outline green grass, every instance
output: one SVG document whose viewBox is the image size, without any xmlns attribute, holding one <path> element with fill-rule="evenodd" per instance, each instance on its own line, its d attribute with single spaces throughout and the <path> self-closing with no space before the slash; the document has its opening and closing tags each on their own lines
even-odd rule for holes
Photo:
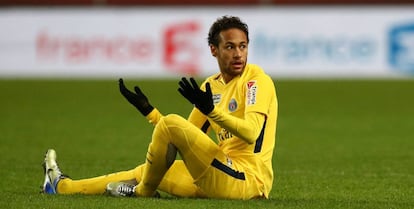
<svg viewBox="0 0 414 209">
<path fill-rule="evenodd" d="M 51 196 L 39 194 L 43 176 L 41 165 L 46 149 L 52 147 L 57 150 L 60 167 L 73 178 L 85 178 L 133 168 L 144 161 L 144 156 L 153 128 L 118 92 L 116 81 L 26 80 L 0 80 L 0 151 L 1 155 L 0 174 L 0 208 L 213 208 L 373 208 L 414 208 L 414 80 L 391 80 L 387 81 L 371 80 L 326 80 L 320 81 L 276 80 L 279 103 L 279 115 L 276 148 L 274 158 L 275 180 L 270 200 L 235 201 L 225 200 L 179 199 L 169 196 L 160 199 L 114 198 L 106 196 L 58 195 Z M 126 84 L 130 87 L 138 82 L 154 104 L 164 113 L 176 113 L 187 116 L 191 107 L 177 92 L 177 81 L 160 81 L 156 80 L 136 81 L 127 80 Z"/>
</svg>

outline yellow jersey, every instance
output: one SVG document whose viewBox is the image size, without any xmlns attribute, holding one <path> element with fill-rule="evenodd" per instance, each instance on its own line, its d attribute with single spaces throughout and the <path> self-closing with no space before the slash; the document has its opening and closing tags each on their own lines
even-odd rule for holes
<svg viewBox="0 0 414 209">
<path fill-rule="evenodd" d="M 199 127 L 204 131 L 213 130 L 218 141 L 218 145 L 228 158 L 227 166 L 235 170 L 240 171 L 235 174 L 240 175 L 244 172 L 255 177 L 262 187 L 261 190 L 267 198 L 273 184 L 273 174 L 272 161 L 273 151 L 275 146 L 278 105 L 275 87 L 273 81 L 259 66 L 252 64 L 247 64 L 242 74 L 225 83 L 222 78 L 220 73 L 214 75 L 207 78 L 201 87 L 204 91 L 206 82 L 210 82 L 215 108 L 207 117 L 201 113 L 195 108 L 190 115 L 189 121 Z M 243 124 L 250 113 L 264 115 L 264 122 L 259 124 L 254 122 L 263 120 L 255 120 L 251 123 Z M 257 126 L 257 134 L 251 137 L 251 133 L 255 126 Z M 252 129 L 244 127 L 243 126 L 251 125 Z"/>
</svg>

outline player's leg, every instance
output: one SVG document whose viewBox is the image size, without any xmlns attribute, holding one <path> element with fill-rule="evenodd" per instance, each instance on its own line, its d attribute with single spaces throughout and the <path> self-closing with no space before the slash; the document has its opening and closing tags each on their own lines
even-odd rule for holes
<svg viewBox="0 0 414 209">
<path fill-rule="evenodd" d="M 45 181 L 43 187 L 43 192 L 50 194 L 73 194 L 77 193 L 84 194 L 101 194 L 105 192 L 106 186 L 109 182 L 126 181 L 135 181 L 135 169 L 115 173 L 97 177 L 85 179 L 77 180 L 73 180 L 63 175 L 58 166 L 56 160 L 56 152 L 52 149 L 47 151 L 44 162 L 45 176 Z"/>
<path fill-rule="evenodd" d="M 77 193 L 82 194 L 101 194 L 105 193 L 105 190 L 108 183 L 113 182 L 135 182 L 135 173 L 133 169 L 131 170 L 118 172 L 101 176 L 90 178 L 77 180 L 73 180 L 69 178 L 65 178 L 61 180 L 57 185 L 57 190 L 59 194 L 73 194 Z"/>
<path fill-rule="evenodd" d="M 188 171 L 197 184 L 208 197 L 238 199 L 248 199 L 262 197 L 261 186 L 256 180 L 255 176 L 245 170 L 245 162 L 241 162 L 237 159 L 229 159 L 210 138 L 198 128 L 180 116 L 172 114 L 162 118 L 157 125 L 154 131 L 151 144 L 147 156 L 146 168 L 143 173 L 143 177 L 136 190 L 137 195 L 142 194 L 139 189 L 147 190 L 150 195 L 157 187 L 154 185 L 158 185 L 164 177 L 165 171 L 169 167 L 168 158 L 175 155 L 171 147 L 172 144 L 179 152 Z M 180 177 L 179 173 L 175 177 Z"/>
<path fill-rule="evenodd" d="M 164 117 L 159 121 L 154 130 L 152 140 L 149 146 L 147 154 L 146 166 L 142 176 L 142 180 L 137 187 L 135 193 L 139 196 L 152 196 L 164 177 L 167 171 L 174 161 L 176 152 L 178 150 L 191 176 L 195 179 L 202 175 L 204 171 L 208 168 L 218 152 L 221 152 L 216 144 L 204 133 L 198 128 L 183 118 L 177 115 L 172 114 Z"/>
<path fill-rule="evenodd" d="M 60 194 L 100 194 L 104 193 L 108 183 L 113 182 L 126 182 L 136 184 L 141 181 L 145 165 L 144 163 L 134 169 L 91 178 L 75 180 L 66 177 L 59 180 L 55 191 Z M 176 160 L 167 172 L 161 182 L 158 188 L 160 190 L 179 197 L 203 197 L 203 194 L 198 187 L 194 184 L 194 180 L 181 160 Z"/>
</svg>

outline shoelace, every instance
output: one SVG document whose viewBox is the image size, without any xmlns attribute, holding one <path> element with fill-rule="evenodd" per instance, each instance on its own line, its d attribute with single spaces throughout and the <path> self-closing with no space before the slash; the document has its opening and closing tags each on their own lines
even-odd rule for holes
<svg viewBox="0 0 414 209">
<path fill-rule="evenodd" d="M 120 185 L 117 189 L 119 193 L 124 195 L 127 196 L 131 196 L 134 192 L 134 186 L 125 184 L 121 184 L 123 185 Z"/>
<path fill-rule="evenodd" d="M 69 178 L 69 176 L 65 174 L 60 170 L 58 165 L 56 164 L 54 167 L 54 168 L 57 172 L 59 176 L 60 179 L 67 178 Z M 49 170 L 51 170 L 50 168 Z"/>
<path fill-rule="evenodd" d="M 48 169 L 50 170 L 54 170 L 60 175 L 62 175 L 62 173 L 57 165 L 57 163 L 54 167 L 53 165 L 53 168 Z"/>
</svg>

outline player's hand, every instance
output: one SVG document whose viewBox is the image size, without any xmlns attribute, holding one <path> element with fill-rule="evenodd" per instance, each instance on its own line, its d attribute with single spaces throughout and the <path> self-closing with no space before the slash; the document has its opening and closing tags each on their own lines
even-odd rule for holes
<svg viewBox="0 0 414 209">
<path fill-rule="evenodd" d="M 122 78 L 120 78 L 119 81 L 119 88 L 121 93 L 128 101 L 130 103 L 134 106 L 145 116 L 149 114 L 154 108 L 149 102 L 147 98 L 142 92 L 138 86 L 134 87 L 135 92 L 128 90 L 125 86 Z"/>
<path fill-rule="evenodd" d="M 200 110 L 203 114 L 207 115 L 214 109 L 214 105 L 212 95 L 211 88 L 209 83 L 206 83 L 206 90 L 205 92 L 200 89 L 194 78 L 190 78 L 190 82 L 185 78 L 183 77 L 179 83 L 179 86 L 178 91 L 189 101 L 193 104 L 194 104 L 196 108 Z"/>
</svg>

